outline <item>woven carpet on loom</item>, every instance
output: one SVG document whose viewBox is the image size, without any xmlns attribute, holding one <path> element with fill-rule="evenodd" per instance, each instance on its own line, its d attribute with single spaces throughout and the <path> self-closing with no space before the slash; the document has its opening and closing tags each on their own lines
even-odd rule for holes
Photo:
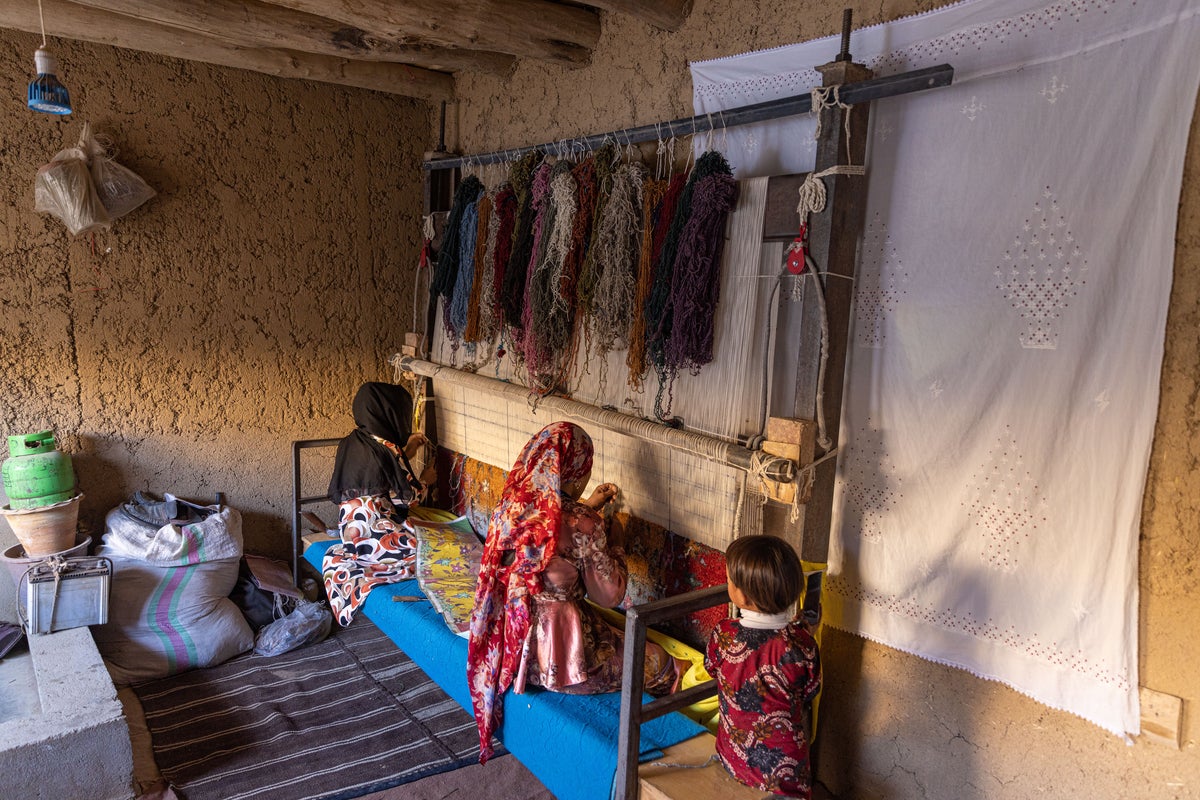
<svg viewBox="0 0 1200 800">
<path fill-rule="evenodd" d="M 214 668 L 196 670 L 134 686 L 144 709 L 158 767 L 166 780 L 189 800 L 302 800 L 339 800 L 356 797 L 476 762 L 479 754 L 474 719 L 436 685 L 370 621 L 361 615 L 350 627 L 338 630 L 323 642 L 275 657 L 246 654 Z"/>
</svg>

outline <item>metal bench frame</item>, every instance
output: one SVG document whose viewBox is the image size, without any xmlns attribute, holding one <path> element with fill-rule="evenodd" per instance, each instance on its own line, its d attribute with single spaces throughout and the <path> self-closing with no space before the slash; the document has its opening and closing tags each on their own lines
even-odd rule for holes
<svg viewBox="0 0 1200 800">
<path fill-rule="evenodd" d="M 628 609 L 626 619 L 618 746 L 618 764 L 614 782 L 615 796 L 635 800 L 639 797 L 638 765 L 640 750 L 640 725 L 644 722 L 684 708 L 715 695 L 717 691 L 716 682 L 711 680 L 691 688 L 642 704 L 641 699 L 644 688 L 644 659 L 647 628 L 660 622 L 685 616 L 690 613 L 729 602 L 728 585 L 720 585 L 665 598 Z"/>
</svg>

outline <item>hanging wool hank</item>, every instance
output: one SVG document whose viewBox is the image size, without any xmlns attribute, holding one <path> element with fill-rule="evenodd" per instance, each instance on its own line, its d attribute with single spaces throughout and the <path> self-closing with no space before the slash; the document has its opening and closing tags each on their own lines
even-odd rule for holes
<svg viewBox="0 0 1200 800">
<path fill-rule="evenodd" d="M 433 295 L 448 298 L 454 290 L 461 253 L 459 236 L 463 215 L 467 207 L 475 203 L 484 186 L 475 176 L 468 176 L 458 186 L 447 221 L 443 240 L 430 290 Z"/>
<path fill-rule="evenodd" d="M 645 176 L 644 167 L 639 163 L 627 163 L 617 168 L 612 177 L 610 193 L 601 219 L 595 247 L 596 280 L 592 314 L 590 318 L 596 351 L 602 357 L 612 350 L 627 346 L 635 301 L 640 232 L 640 214 L 642 186 Z"/>
<path fill-rule="evenodd" d="M 715 174 L 698 181 L 692 199 L 692 212 L 681 236 L 673 279 L 671 302 L 674 320 L 665 350 L 666 367 L 670 370 L 688 369 L 696 375 L 702 366 L 712 362 L 714 323 L 720 290 L 721 259 L 724 250 L 726 223 L 737 199 L 738 183 L 730 174 Z"/>
<path fill-rule="evenodd" d="M 664 239 L 662 249 L 656 267 L 650 298 L 646 305 L 645 314 L 647 329 L 647 355 L 659 376 L 659 385 L 655 401 L 655 416 L 663 421 L 669 416 L 670 392 L 677 370 L 668 365 L 666 359 L 666 346 L 670 339 L 673 322 L 673 309 L 671 305 L 671 292 L 679 245 L 686 224 L 692 213 L 693 194 L 697 183 L 710 175 L 732 173 L 727 161 L 718 151 L 708 151 L 698 159 L 680 196 Z M 664 392 L 668 398 L 667 409 L 663 407 Z"/>
<path fill-rule="evenodd" d="M 532 179 L 535 168 L 542 157 L 542 153 L 536 151 L 527 154 L 512 165 L 509 182 L 516 194 L 517 203 L 510 255 L 507 261 L 500 291 L 500 302 L 503 315 L 502 324 L 516 328 L 520 327 L 527 271 L 533 243 Z"/>
<path fill-rule="evenodd" d="M 599 232 L 599 223 L 602 218 L 611 190 L 611 180 L 616 164 L 617 155 L 615 147 L 611 144 L 606 144 L 595 152 L 595 179 L 596 193 L 593 208 L 589 242 L 579 270 L 576 292 L 577 303 L 576 307 L 577 313 L 587 314 L 591 313 L 597 275 L 596 258 L 596 242 Z"/>
<path fill-rule="evenodd" d="M 554 389 L 562 378 L 563 343 L 570 334 L 571 299 L 561 293 L 565 263 L 572 244 L 572 234 L 577 213 L 577 190 L 570 163 L 561 160 L 552 168 L 548 202 L 550 207 L 544 224 L 549 228 L 543 233 L 544 247 L 540 247 L 539 259 L 532 271 L 529 302 L 529 322 L 525 331 L 526 362 L 532 389 L 541 393 Z"/>
<path fill-rule="evenodd" d="M 531 244 L 529 261 L 522 270 L 527 278 L 523 288 L 522 305 L 519 327 L 513 332 L 514 353 L 518 361 L 526 365 L 526 369 L 530 370 L 530 357 L 533 361 L 531 375 L 539 368 L 542 354 L 530 347 L 531 343 L 527 335 L 531 324 L 530 292 L 532 279 L 538 259 L 544 255 L 546 240 L 545 233 L 553 223 L 553 207 L 550 201 L 550 176 L 553 168 L 544 162 L 535 171 L 531 189 L 531 203 L 534 215 L 531 227 Z"/>
<path fill-rule="evenodd" d="M 517 196 L 510 185 L 504 185 L 496 194 L 493 204 L 485 264 L 491 267 L 485 270 L 485 278 L 481 292 L 479 314 L 479 340 L 489 342 L 496 339 L 500 331 L 502 320 L 502 311 L 499 304 L 499 296 L 504 279 L 505 269 L 511 253 L 513 228 L 516 220 Z"/>
<path fill-rule="evenodd" d="M 563 265 L 559 295 L 563 298 L 566 312 L 563 317 L 555 320 L 552 328 L 547 335 L 548 342 L 560 355 L 560 374 L 564 376 L 573 374 L 579 338 L 575 330 L 577 318 L 575 305 L 578 277 L 590 246 L 598 189 L 596 177 L 596 154 L 590 154 L 571 169 L 577 187 L 576 210 L 571 235 L 571 245 Z"/>
<path fill-rule="evenodd" d="M 646 303 L 649 297 L 653 278 L 653 265 L 655 218 L 670 183 L 665 180 L 647 180 L 643 187 L 642 218 L 642 233 L 640 241 L 636 288 L 629 337 L 629 347 L 627 352 L 628 384 L 633 391 L 641 391 L 646 370 L 646 329 L 644 313 Z"/>
<path fill-rule="evenodd" d="M 491 225 L 491 212 L 494 193 L 487 193 L 480 197 L 477 206 L 478 221 L 477 226 L 478 232 L 473 260 L 474 264 L 473 279 L 469 295 L 463 340 L 468 343 L 475 343 L 479 341 L 479 307 L 484 283 L 490 272 L 485 266 L 489 263 L 487 256 L 489 241 L 494 245 L 495 233 Z"/>
<path fill-rule="evenodd" d="M 460 340 L 467 323 L 468 304 L 474 277 L 474 256 L 478 241 L 478 197 L 464 207 L 458 240 L 460 252 L 458 262 L 457 273 L 452 292 L 446 303 L 447 312 L 446 317 L 449 328 Z"/>
</svg>

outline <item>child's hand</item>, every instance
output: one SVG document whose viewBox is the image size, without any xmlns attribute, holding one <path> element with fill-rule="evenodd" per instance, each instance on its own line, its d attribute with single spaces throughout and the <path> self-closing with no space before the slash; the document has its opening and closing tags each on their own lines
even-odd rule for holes
<svg viewBox="0 0 1200 800">
<path fill-rule="evenodd" d="M 618 489 L 615 484 L 609 483 L 605 483 L 599 485 L 587 499 L 582 501 L 583 504 L 595 510 L 601 509 L 615 498 L 618 493 Z"/>
</svg>

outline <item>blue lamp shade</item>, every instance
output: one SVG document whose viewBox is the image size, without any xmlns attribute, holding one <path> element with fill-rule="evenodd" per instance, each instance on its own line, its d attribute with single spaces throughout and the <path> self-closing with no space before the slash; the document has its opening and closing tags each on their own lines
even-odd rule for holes
<svg viewBox="0 0 1200 800">
<path fill-rule="evenodd" d="M 28 86 L 28 107 L 33 110 L 49 114 L 64 115 L 72 113 L 68 89 L 56 78 L 57 64 L 53 56 L 43 48 L 38 48 L 35 54 L 37 76 Z"/>
</svg>

